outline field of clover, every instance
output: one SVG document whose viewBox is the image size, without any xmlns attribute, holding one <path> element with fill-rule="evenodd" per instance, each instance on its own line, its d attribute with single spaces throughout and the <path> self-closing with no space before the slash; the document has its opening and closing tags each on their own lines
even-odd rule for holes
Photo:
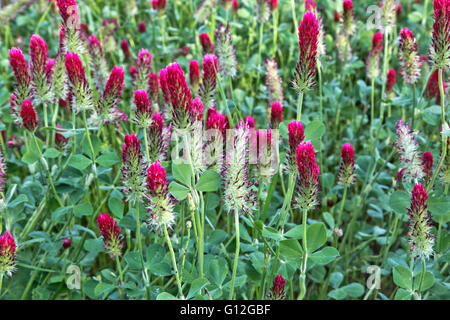
<svg viewBox="0 0 450 320">
<path fill-rule="evenodd" d="M 448 120 L 450 61 L 450 0 L 203 0 L 1 0 L 0 17 L 0 299 L 109 299 L 113 300 L 162 299 L 287 299 L 347 299 L 376 300 L 449 299 L 450 135 Z"/>
</svg>

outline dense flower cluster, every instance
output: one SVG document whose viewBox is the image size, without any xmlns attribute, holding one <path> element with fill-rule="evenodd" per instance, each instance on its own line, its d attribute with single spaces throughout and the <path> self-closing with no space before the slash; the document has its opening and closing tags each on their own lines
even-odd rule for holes
<svg viewBox="0 0 450 320">
<path fill-rule="evenodd" d="M 312 210 L 319 202 L 318 196 L 319 190 L 319 179 L 320 169 L 318 165 L 316 164 L 314 148 L 310 141 L 302 142 L 298 145 L 296 155 L 297 167 L 298 171 L 297 196 L 295 199 L 295 206 L 302 210 Z"/>
<path fill-rule="evenodd" d="M 414 137 L 414 134 L 411 130 L 408 123 L 403 122 L 403 120 L 399 120 L 396 124 L 397 138 L 395 145 L 400 155 L 400 160 L 403 168 L 405 169 L 404 176 L 406 178 L 410 181 L 414 180 L 417 181 L 421 180 L 424 176 L 420 153 Z"/>
<path fill-rule="evenodd" d="M 422 184 L 418 183 L 414 187 L 412 191 L 411 204 L 409 209 L 408 207 L 409 221 L 409 230 L 408 234 L 411 247 L 411 251 L 414 257 L 427 259 L 433 252 L 434 237 L 431 233 L 431 229 L 432 223 L 427 208 L 427 193 Z"/>
<path fill-rule="evenodd" d="M 11 277 L 12 273 L 15 269 L 16 249 L 17 248 L 14 239 L 11 235 L 9 231 L 5 231 L 3 235 L 0 238 L 0 276 L 3 276 L 5 273 Z"/>
<path fill-rule="evenodd" d="M 437 69 L 445 69 L 450 67 L 450 0 L 434 0 L 433 8 L 434 10 L 434 16 L 433 33 L 432 40 L 430 48 L 430 52 L 431 60 L 434 65 Z"/>
<path fill-rule="evenodd" d="M 125 142 L 122 149 L 122 176 L 123 182 L 125 186 L 124 190 L 128 195 L 129 199 L 137 199 L 142 198 L 145 188 L 145 173 L 142 169 L 145 165 L 141 151 L 140 142 L 137 138 L 133 131 L 132 135 L 125 135 Z"/>
<path fill-rule="evenodd" d="M 173 209 L 174 205 L 172 197 L 168 190 L 168 183 L 166 179 L 166 174 L 165 170 L 158 161 L 157 161 L 150 165 L 147 171 L 148 198 L 149 202 L 148 210 L 149 214 L 149 218 L 147 222 L 150 227 L 156 230 L 161 230 L 164 226 L 169 228 L 173 225 L 175 216 Z"/>
<path fill-rule="evenodd" d="M 296 173 L 297 169 L 296 154 L 298 145 L 305 139 L 304 132 L 304 127 L 300 121 L 293 121 L 288 124 L 289 147 L 286 154 L 287 165 L 288 171 L 292 173 Z"/>
<path fill-rule="evenodd" d="M 400 62 L 401 72 L 404 82 L 410 84 L 416 84 L 420 75 L 421 65 L 420 57 L 418 53 L 418 46 L 414 37 L 412 33 L 408 28 L 401 29 L 400 36 L 399 54 Z"/>
<path fill-rule="evenodd" d="M 304 92 L 313 87 L 315 83 L 315 79 L 316 70 L 315 70 L 317 59 L 318 49 L 319 25 L 316 17 L 313 13 L 308 11 L 305 14 L 298 29 L 300 54 L 299 55 L 299 60 L 296 67 L 294 76 L 293 85 L 296 90 L 300 92 Z"/>
<path fill-rule="evenodd" d="M 206 54 L 203 59 L 203 70 L 202 83 L 200 87 L 200 94 L 202 102 L 206 109 L 214 106 L 214 97 L 215 93 L 217 76 L 218 64 L 218 60 L 216 56 L 211 54 Z"/>
<path fill-rule="evenodd" d="M 107 73 L 107 66 L 106 61 L 104 57 L 103 50 L 99 40 L 94 36 L 96 35 L 91 35 L 88 39 L 88 50 L 90 55 L 91 61 L 91 73 L 95 82 L 95 87 L 96 85 L 97 90 L 101 90 L 104 86 L 106 81 Z"/>
<path fill-rule="evenodd" d="M 78 54 L 71 52 L 67 52 L 66 55 L 65 65 L 68 77 L 70 84 L 70 97 L 74 100 L 70 102 L 80 110 L 78 111 L 86 111 L 90 110 L 93 104 L 91 94 L 91 90 L 87 81 L 84 68 Z"/>
<path fill-rule="evenodd" d="M 113 257 L 119 256 L 121 255 L 122 245 L 121 241 L 123 237 L 121 234 L 120 229 L 116 222 L 108 213 L 102 213 L 97 219 L 97 223 L 100 230 L 100 234 L 102 235 L 106 251 Z"/>
<path fill-rule="evenodd" d="M 252 190 L 248 172 L 249 138 L 249 126 L 245 123 L 241 121 L 232 132 L 232 134 L 227 135 L 227 146 L 225 165 L 224 171 L 222 175 L 224 178 L 224 196 L 225 208 L 229 211 L 234 211 L 243 212 L 250 215 L 256 205 L 256 199 L 254 190 Z"/>
<path fill-rule="evenodd" d="M 285 299 L 285 281 L 282 275 L 277 275 L 274 280 L 271 291 L 268 295 L 269 298 L 273 300 L 281 300 Z"/>
<path fill-rule="evenodd" d="M 383 48 L 383 34 L 379 32 L 378 32 L 374 34 L 372 41 L 372 48 L 370 52 L 366 61 L 366 65 L 367 75 L 369 79 L 373 79 L 378 77 L 380 73 L 380 59 Z"/>
<path fill-rule="evenodd" d="M 146 161 L 149 163 L 153 163 L 157 161 L 161 162 L 162 161 L 166 160 L 166 156 L 168 151 L 171 137 L 171 123 L 167 128 L 164 124 L 164 121 L 161 115 L 157 112 L 155 112 L 152 117 L 151 122 L 148 133 L 148 141 L 149 157 L 151 158 Z"/>
<path fill-rule="evenodd" d="M 355 166 L 354 153 L 354 149 L 352 145 L 348 143 L 343 145 L 341 152 L 341 160 L 339 178 L 339 182 L 343 185 L 347 186 L 352 185 L 355 181 Z"/>
<path fill-rule="evenodd" d="M 223 78 L 234 78 L 237 73 L 237 61 L 234 48 L 232 44 L 231 35 L 228 22 L 226 26 L 220 24 L 215 33 L 215 40 L 216 44 L 215 49 L 215 54 L 218 60 L 218 70 L 220 74 Z"/>
</svg>

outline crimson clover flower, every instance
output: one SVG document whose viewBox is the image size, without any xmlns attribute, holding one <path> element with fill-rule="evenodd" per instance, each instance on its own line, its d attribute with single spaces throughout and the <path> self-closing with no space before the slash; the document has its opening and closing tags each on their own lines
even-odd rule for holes
<svg viewBox="0 0 450 320">
<path fill-rule="evenodd" d="M 354 153 L 354 149 L 352 145 L 347 143 L 342 146 L 341 155 L 341 160 L 339 177 L 339 181 L 342 185 L 349 186 L 353 184 L 355 180 L 355 166 Z"/>
<path fill-rule="evenodd" d="M 319 190 L 319 179 L 320 169 L 318 165 L 316 164 L 314 148 L 310 141 L 302 142 L 298 145 L 296 158 L 297 162 L 298 175 L 297 194 L 295 201 L 295 205 L 302 210 L 309 210 L 314 208 L 319 202 L 318 196 Z"/>
<path fill-rule="evenodd" d="M 37 118 L 36 113 L 30 100 L 29 101 L 28 99 L 23 101 L 22 106 L 20 113 L 21 119 L 22 119 L 22 123 L 25 128 L 31 132 L 35 132 L 34 131 L 37 127 L 38 123 L 37 122 Z"/>
<path fill-rule="evenodd" d="M 315 68 L 317 59 L 318 49 L 319 25 L 316 16 L 311 12 L 309 11 L 305 13 L 298 29 L 300 54 L 299 55 L 299 60 L 295 70 L 293 82 L 294 89 L 300 92 L 305 92 L 313 87 L 315 83 L 315 76 L 316 72 Z"/>
<path fill-rule="evenodd" d="M 412 32 L 407 28 L 403 28 L 400 32 L 399 56 L 400 60 L 401 74 L 405 83 L 410 84 L 416 84 L 420 76 L 421 64 L 420 57 L 418 51 L 418 46 Z"/>
<path fill-rule="evenodd" d="M 147 209 L 149 214 L 149 218 L 147 222 L 150 227 L 158 231 L 165 227 L 171 228 L 174 223 L 174 213 L 173 208 L 174 206 L 173 199 L 168 190 L 168 183 L 166 179 L 166 174 L 165 170 L 158 161 L 157 161 L 150 165 L 147 171 L 147 180 L 149 205 Z"/>
<path fill-rule="evenodd" d="M 412 191 L 411 204 L 409 209 L 408 207 L 409 221 L 409 231 L 408 233 L 411 252 L 415 258 L 423 258 L 427 259 L 433 252 L 434 236 L 430 233 L 432 224 L 431 217 L 427 209 L 427 192 L 421 183 L 416 183 Z"/>
<path fill-rule="evenodd" d="M 121 234 L 120 229 L 116 222 L 108 213 L 102 213 L 97 219 L 97 223 L 100 230 L 100 234 L 102 235 L 106 251 L 113 257 L 119 256 L 121 255 L 122 245 L 121 241 L 123 237 Z"/>
<path fill-rule="evenodd" d="M 17 248 L 14 239 L 9 231 L 5 231 L 3 235 L 0 238 L 0 275 L 8 274 L 12 278 L 12 273 L 15 269 L 16 250 Z"/>
</svg>

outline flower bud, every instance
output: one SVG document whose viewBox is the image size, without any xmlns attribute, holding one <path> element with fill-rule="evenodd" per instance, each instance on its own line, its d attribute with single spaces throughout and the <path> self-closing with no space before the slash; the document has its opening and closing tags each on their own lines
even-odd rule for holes
<svg viewBox="0 0 450 320">
<path fill-rule="evenodd" d="M 56 130 L 55 135 L 55 144 L 59 149 L 63 149 L 67 144 L 69 140 L 69 138 L 67 138 Z M 57 129 L 61 129 L 61 127 L 58 123 L 56 127 Z"/>
<path fill-rule="evenodd" d="M 283 108 L 280 102 L 276 101 L 272 104 L 271 109 L 271 118 L 270 122 L 272 130 L 273 129 L 278 129 L 279 125 L 282 121 L 283 115 L 282 117 L 283 109 Z"/>
<path fill-rule="evenodd" d="M 282 275 L 277 275 L 279 276 L 276 276 L 273 282 L 273 285 L 270 294 L 267 296 L 273 300 L 284 300 L 285 296 L 285 281 Z"/>
<path fill-rule="evenodd" d="M 319 188 L 319 179 L 320 169 L 315 160 L 315 153 L 314 148 L 310 141 L 302 142 L 298 145 L 296 158 L 298 171 L 297 197 L 295 200 L 297 207 L 302 210 L 312 210 L 319 202 L 318 196 Z"/>
<path fill-rule="evenodd" d="M 352 145 L 348 143 L 343 145 L 341 152 L 341 157 L 342 155 L 340 167 L 339 182 L 344 185 L 349 186 L 353 184 L 355 180 L 355 173 L 354 154 L 354 150 Z"/>
<path fill-rule="evenodd" d="M 203 54 L 214 54 L 214 46 L 208 34 L 207 33 L 204 33 L 200 34 L 200 42 L 202 46 L 203 52 Z"/>
<path fill-rule="evenodd" d="M 69 238 L 65 238 L 63 241 L 63 245 L 62 245 L 64 249 L 68 249 L 71 245 L 71 239 Z"/>
</svg>

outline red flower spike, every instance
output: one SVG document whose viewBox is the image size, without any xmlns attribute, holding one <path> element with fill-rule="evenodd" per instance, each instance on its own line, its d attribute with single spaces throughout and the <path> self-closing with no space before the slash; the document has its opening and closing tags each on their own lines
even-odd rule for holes
<svg viewBox="0 0 450 320">
<path fill-rule="evenodd" d="M 27 99 L 23 101 L 22 106 L 20 113 L 24 127 L 28 130 L 32 132 L 36 129 L 37 125 L 37 118 L 36 113 L 34 109 L 30 100 Z"/>
<path fill-rule="evenodd" d="M 283 300 L 285 297 L 285 281 L 282 275 L 277 275 L 279 276 L 276 276 L 273 282 L 273 286 L 272 287 L 271 292 L 268 296 L 273 300 Z"/>
<path fill-rule="evenodd" d="M 166 174 L 165 170 L 157 160 L 156 162 L 150 165 L 147 171 L 147 183 L 149 191 L 152 195 L 163 194 L 167 192 L 168 188 L 168 183 L 166 179 Z"/>
<path fill-rule="evenodd" d="M 283 108 L 280 102 L 276 101 L 272 104 L 271 109 L 271 128 L 273 129 L 277 129 L 282 121 L 282 118 Z"/>
<path fill-rule="evenodd" d="M 433 175 L 433 160 L 434 162 L 433 156 L 431 152 L 427 151 L 422 156 L 422 164 L 424 169 L 425 175 L 427 180 L 430 181 Z"/>
<path fill-rule="evenodd" d="M 104 244 L 107 251 L 114 257 L 117 255 L 120 255 L 122 247 L 121 242 L 122 237 L 120 233 L 120 229 L 116 221 L 107 213 L 102 213 L 97 219 L 97 223 L 100 229 L 100 233 L 103 237 Z"/>
<path fill-rule="evenodd" d="M 17 248 L 14 239 L 9 231 L 5 231 L 3 235 L 0 238 L 0 273 L 2 277 L 5 273 L 11 276 L 15 266 L 16 250 Z"/>
<path fill-rule="evenodd" d="M 199 82 L 200 74 L 199 69 L 199 65 L 197 60 L 191 60 L 189 64 L 189 77 L 191 86 L 196 87 L 198 86 Z"/>
<path fill-rule="evenodd" d="M 390 69 L 388 72 L 387 76 L 386 89 L 388 94 L 393 93 L 393 89 L 395 85 L 396 81 L 396 73 L 394 69 Z"/>
<path fill-rule="evenodd" d="M 299 179 L 298 179 L 296 204 L 299 209 L 313 209 L 318 203 L 319 179 L 320 169 L 315 160 L 315 155 L 314 148 L 310 141 L 302 142 L 298 145 L 296 155 L 298 174 Z"/>
<path fill-rule="evenodd" d="M 138 25 L 138 32 L 141 33 L 145 33 L 146 31 L 146 25 L 144 21 L 140 21 Z"/>
<path fill-rule="evenodd" d="M 300 54 L 299 55 L 299 60 L 296 67 L 294 81 L 293 79 L 294 88 L 300 92 L 304 92 L 313 87 L 315 83 L 314 79 L 316 73 L 315 69 L 317 58 L 317 54 L 319 30 L 319 25 L 316 16 L 310 11 L 305 13 L 298 29 L 299 43 Z"/>
<path fill-rule="evenodd" d="M 55 135 L 55 145 L 59 148 L 61 149 L 65 147 L 67 144 L 69 140 L 69 138 L 67 138 L 63 135 L 59 133 L 58 134 L 58 130 L 56 130 Z M 62 129 L 62 128 L 58 123 L 56 127 L 58 129 Z"/>
<path fill-rule="evenodd" d="M 126 59 L 129 59 L 131 57 L 131 53 L 129 49 L 129 46 L 128 41 L 124 39 L 125 40 L 122 40 L 120 45 L 124 55 Z"/>
<path fill-rule="evenodd" d="M 255 129 L 255 122 L 253 118 L 254 117 L 248 116 L 246 116 L 244 120 L 245 124 L 250 128 L 248 129 Z"/>
<path fill-rule="evenodd" d="M 148 82 L 149 80 L 149 94 L 151 101 L 156 102 L 158 101 L 159 93 L 159 84 L 158 75 L 155 73 L 151 73 Z"/>
<path fill-rule="evenodd" d="M 214 52 L 214 46 L 208 34 L 207 33 L 204 33 L 200 34 L 200 40 L 203 50 L 203 54 L 213 54 Z"/>
</svg>

